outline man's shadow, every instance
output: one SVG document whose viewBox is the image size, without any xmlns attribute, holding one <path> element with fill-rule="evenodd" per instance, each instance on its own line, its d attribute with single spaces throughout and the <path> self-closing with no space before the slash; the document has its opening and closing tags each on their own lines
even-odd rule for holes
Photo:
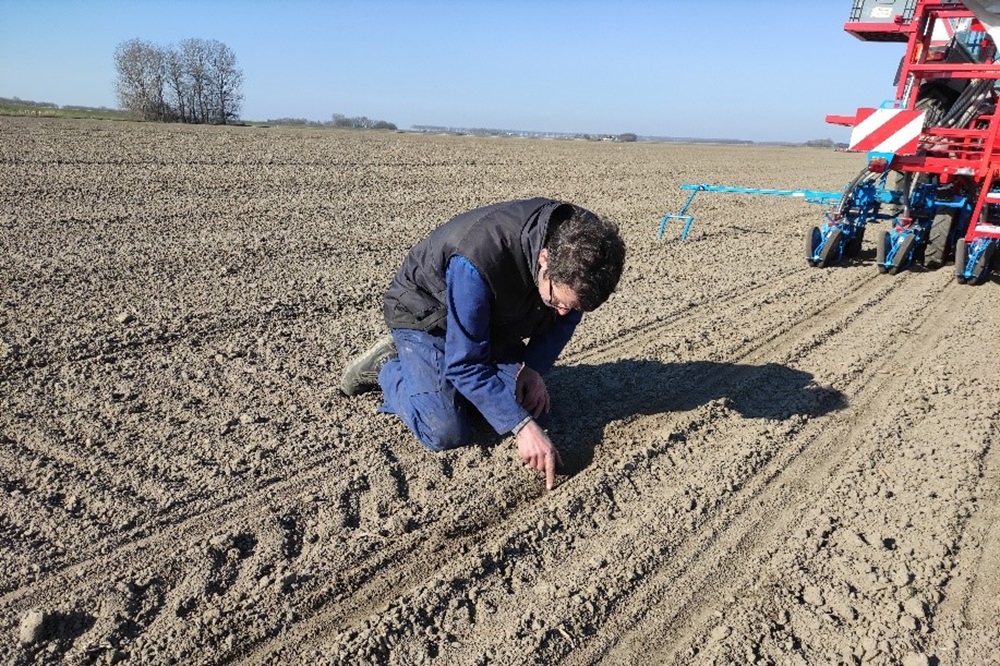
<svg viewBox="0 0 1000 666">
<path fill-rule="evenodd" d="M 612 422 L 634 416 L 686 411 L 724 397 L 727 407 L 747 418 L 784 420 L 794 415 L 817 416 L 844 408 L 848 404 L 844 394 L 832 388 L 816 385 L 810 373 L 773 363 L 758 366 L 702 361 L 679 363 L 626 359 L 602 364 L 556 367 L 544 378 L 555 405 L 547 425 L 562 457 L 562 473 L 575 474 L 589 466 L 593 459 L 595 447 L 602 441 L 605 427 Z"/>
</svg>

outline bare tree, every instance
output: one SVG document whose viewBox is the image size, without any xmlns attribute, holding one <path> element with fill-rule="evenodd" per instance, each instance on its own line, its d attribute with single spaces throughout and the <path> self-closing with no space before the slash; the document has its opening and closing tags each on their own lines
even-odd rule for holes
<svg viewBox="0 0 1000 666">
<path fill-rule="evenodd" d="M 114 56 L 118 77 L 116 84 L 116 93 L 121 107 L 149 119 L 163 120 L 169 116 L 169 110 L 164 97 L 164 61 L 162 51 L 155 46 L 138 39 L 133 39 L 119 45 Z"/>
<path fill-rule="evenodd" d="M 121 107 L 139 113 L 144 119 L 224 124 L 238 118 L 242 101 L 243 74 L 231 49 L 220 41 L 191 38 L 181 41 L 179 45 L 161 48 L 138 39 L 133 39 L 119 45 L 115 53 L 115 62 L 118 73 L 116 89 Z"/>
<path fill-rule="evenodd" d="M 188 102 L 188 80 L 182 56 L 178 49 L 172 46 L 166 50 L 164 58 L 165 75 L 169 94 L 177 119 L 186 122 L 190 122 Z"/>
<path fill-rule="evenodd" d="M 210 120 L 208 95 L 209 87 L 209 52 L 206 41 L 201 39 L 191 38 L 183 40 L 180 44 L 180 51 L 188 81 L 187 102 L 193 122 L 206 123 Z"/>
<path fill-rule="evenodd" d="M 208 43 L 209 53 L 211 96 L 213 102 L 212 115 L 213 122 L 225 124 L 230 120 L 238 118 L 242 99 L 241 89 L 243 78 L 243 72 L 238 66 L 235 55 L 229 47 L 215 39 Z"/>
</svg>

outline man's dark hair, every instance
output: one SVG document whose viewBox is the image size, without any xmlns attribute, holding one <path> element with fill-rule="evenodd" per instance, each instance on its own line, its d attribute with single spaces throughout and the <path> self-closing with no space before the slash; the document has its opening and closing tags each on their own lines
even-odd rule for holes
<svg viewBox="0 0 1000 666">
<path fill-rule="evenodd" d="M 585 311 L 592 311 L 605 302 L 617 286 L 623 269 L 625 254 L 625 245 L 619 234 L 618 226 L 579 206 L 573 206 L 573 214 L 561 221 L 555 221 L 554 227 L 550 229 L 545 246 L 548 252 L 547 274 L 549 279 L 558 284 L 564 284 L 572 288 L 579 300 L 579 307 Z"/>
</svg>

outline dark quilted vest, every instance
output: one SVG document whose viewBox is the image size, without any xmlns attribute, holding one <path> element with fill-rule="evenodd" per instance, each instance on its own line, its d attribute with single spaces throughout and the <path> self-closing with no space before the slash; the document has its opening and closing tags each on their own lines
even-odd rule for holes
<svg viewBox="0 0 1000 666">
<path fill-rule="evenodd" d="M 476 267 L 492 291 L 491 335 L 495 348 L 542 333 L 554 324 L 555 311 L 544 304 L 538 292 L 537 279 L 539 253 L 544 245 L 550 220 L 567 218 L 572 212 L 571 205 L 545 198 L 536 198 L 490 205 L 460 214 L 437 228 L 427 237 L 412 248 L 397 272 L 384 300 L 384 313 L 388 327 L 423 330 L 435 334 L 443 334 L 446 326 L 445 273 L 449 260 L 456 255 L 464 257 Z"/>
</svg>

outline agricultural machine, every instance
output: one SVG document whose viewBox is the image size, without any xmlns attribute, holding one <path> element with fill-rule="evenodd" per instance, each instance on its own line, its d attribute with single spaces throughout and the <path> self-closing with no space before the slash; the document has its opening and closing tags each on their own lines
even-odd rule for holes
<svg viewBox="0 0 1000 666">
<path fill-rule="evenodd" d="M 997 108 L 1000 71 L 993 34 L 1000 38 L 1000 15 L 983 7 L 984 0 L 856 0 L 845 30 L 863 41 L 906 42 L 907 48 L 896 75 L 896 98 L 876 108 L 861 108 L 852 116 L 827 115 L 827 122 L 853 128 L 848 150 L 867 153 L 867 164 L 842 192 L 767 190 L 706 185 L 681 185 L 691 193 L 678 215 L 664 215 L 657 237 L 661 237 L 670 218 L 685 221 L 681 237 L 686 238 L 694 219 L 686 212 L 697 192 L 712 191 L 791 196 L 828 206 L 824 220 L 806 230 L 805 257 L 810 266 L 824 267 L 858 257 L 868 224 L 886 223 L 875 231 L 876 265 L 879 272 L 893 274 L 917 262 L 936 269 L 954 258 L 956 279 L 961 283 L 979 284 L 988 279 L 1000 236 L 1000 118 Z"/>
</svg>

